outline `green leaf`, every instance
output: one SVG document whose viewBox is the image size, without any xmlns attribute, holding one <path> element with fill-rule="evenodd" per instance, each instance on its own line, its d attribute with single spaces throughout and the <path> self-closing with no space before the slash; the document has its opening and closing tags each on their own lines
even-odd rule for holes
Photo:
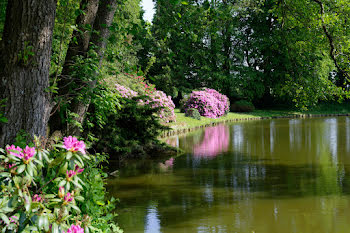
<svg viewBox="0 0 350 233">
<path fill-rule="evenodd" d="M 57 224 L 55 223 L 53 223 L 52 226 L 52 233 L 59 233 L 59 228 Z"/>
<path fill-rule="evenodd" d="M 54 198 L 56 195 L 54 194 L 45 194 L 45 198 L 50 199 Z"/>
<path fill-rule="evenodd" d="M 85 200 L 84 197 L 80 196 L 75 196 L 74 199 L 78 201 L 83 202 Z"/>
<path fill-rule="evenodd" d="M 72 208 L 77 211 L 78 214 L 81 212 L 79 208 L 77 206 L 73 205 L 71 205 Z"/>
<path fill-rule="evenodd" d="M 49 200 L 52 202 L 61 202 L 63 200 L 56 198 L 54 198 Z"/>
<path fill-rule="evenodd" d="M 98 201 L 94 202 L 98 205 L 102 206 L 106 205 L 102 202 Z"/>
<path fill-rule="evenodd" d="M 26 165 L 24 164 L 22 165 L 20 165 L 16 170 L 17 173 L 20 174 L 26 169 Z"/>
<path fill-rule="evenodd" d="M 27 212 L 29 212 L 31 209 L 31 205 L 32 201 L 30 197 L 25 194 L 23 196 L 24 201 L 24 205 Z"/>
<path fill-rule="evenodd" d="M 66 159 L 69 160 L 72 158 L 73 154 L 73 153 L 69 151 L 69 152 L 66 153 Z"/>
<path fill-rule="evenodd" d="M 70 182 L 67 182 L 65 188 L 67 193 L 70 189 Z"/>
<path fill-rule="evenodd" d="M 29 165 L 25 167 L 28 168 L 26 170 L 28 174 L 32 177 L 33 177 L 34 171 L 33 167 Z"/>
<path fill-rule="evenodd" d="M 66 162 L 59 170 L 59 174 L 66 174 L 66 172 L 68 168 L 68 162 Z"/>
<path fill-rule="evenodd" d="M 11 174 L 7 172 L 1 172 L 0 175 L 0 177 L 11 177 Z"/>
<path fill-rule="evenodd" d="M 10 222 L 8 218 L 5 214 L 1 213 L 0 212 L 0 217 L 7 225 L 11 223 Z"/>
<path fill-rule="evenodd" d="M 189 5 L 189 3 L 185 1 L 182 1 L 181 4 L 184 5 Z"/>
<path fill-rule="evenodd" d="M 58 187 L 62 187 L 68 182 L 65 180 L 64 180 L 60 181 L 60 183 L 58 185 Z"/>
<path fill-rule="evenodd" d="M 61 164 L 64 159 L 65 159 L 65 155 L 63 154 L 60 155 L 56 158 L 49 164 L 49 168 L 56 166 L 59 164 Z"/>
</svg>

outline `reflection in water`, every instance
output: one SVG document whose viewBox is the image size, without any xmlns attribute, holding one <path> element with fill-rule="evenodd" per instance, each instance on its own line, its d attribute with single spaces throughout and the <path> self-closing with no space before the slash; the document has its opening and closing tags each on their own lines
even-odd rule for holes
<svg viewBox="0 0 350 233">
<path fill-rule="evenodd" d="M 204 134 L 203 140 L 199 143 L 193 146 L 193 155 L 199 157 L 214 157 L 223 152 L 226 152 L 228 148 L 229 142 L 229 130 L 226 126 L 222 125 L 218 125 L 220 126 L 209 127 L 205 129 Z"/>
<path fill-rule="evenodd" d="M 160 222 L 159 216 L 158 215 L 158 211 L 156 205 L 150 205 L 147 210 L 147 213 L 145 221 L 146 223 L 145 229 L 145 233 L 151 233 L 160 232 L 161 227 Z"/>
<path fill-rule="evenodd" d="M 349 149 L 350 135 L 350 118 L 284 119 L 236 123 L 212 127 L 177 138 L 177 144 L 188 153 L 160 164 L 169 172 L 162 173 L 162 169 L 145 171 L 131 177 L 127 167 L 125 171 L 120 171 L 121 178 L 109 181 L 109 191 L 121 199 L 118 221 L 125 232 L 160 232 L 164 233 L 193 232 L 235 232 L 288 233 L 292 232 L 319 233 L 349 232 L 350 222 L 350 153 Z M 198 159 L 199 156 L 210 157 L 210 159 Z"/>
<path fill-rule="evenodd" d="M 167 160 L 163 163 L 159 163 L 159 167 L 161 171 L 167 171 L 172 168 L 174 164 L 174 160 L 176 159 L 173 158 L 171 158 Z"/>
</svg>

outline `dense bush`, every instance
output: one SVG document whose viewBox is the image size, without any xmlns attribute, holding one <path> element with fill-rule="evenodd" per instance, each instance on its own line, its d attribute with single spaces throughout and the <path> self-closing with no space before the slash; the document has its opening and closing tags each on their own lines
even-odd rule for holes
<svg viewBox="0 0 350 233">
<path fill-rule="evenodd" d="M 134 153 L 136 149 L 148 144 L 158 142 L 157 138 L 163 129 L 164 130 L 168 128 L 159 123 L 159 118 L 156 113 L 159 112 L 159 108 L 153 108 L 147 104 L 139 104 L 140 101 L 145 102 L 149 101 L 149 97 L 143 97 L 135 97 L 130 99 L 126 98 L 122 100 L 122 106 L 118 112 L 118 114 L 109 114 L 107 121 L 108 123 L 102 128 L 95 128 L 94 131 L 99 137 L 97 145 L 97 149 L 102 151 L 111 152 L 111 151 L 123 154 L 128 153 Z"/>
<path fill-rule="evenodd" d="M 255 109 L 254 105 L 250 102 L 246 100 L 242 100 L 234 102 L 231 106 L 231 111 L 236 112 L 251 112 L 255 110 Z"/>
<path fill-rule="evenodd" d="M 163 92 L 155 89 L 147 89 L 149 85 L 144 86 L 144 90 L 140 93 L 134 91 L 127 87 L 125 87 L 119 84 L 116 84 L 116 88 L 117 90 L 123 98 L 129 98 L 129 99 L 136 96 L 147 96 L 148 98 L 146 101 L 140 100 L 139 104 L 145 104 L 150 105 L 152 109 L 153 108 L 157 109 L 159 110 L 155 112 L 159 117 L 162 122 L 167 123 L 176 121 L 175 111 L 174 113 L 175 106 L 170 96 L 168 96 Z"/>
<path fill-rule="evenodd" d="M 186 113 L 189 109 L 193 108 L 198 110 L 201 116 L 212 118 L 218 118 L 228 113 L 229 111 L 229 99 L 224 95 L 220 93 L 213 89 L 204 88 L 198 91 L 193 91 L 189 96 L 186 102 L 184 103 L 183 108 Z"/>
<path fill-rule="evenodd" d="M 23 148 L 14 145 L 6 147 L 6 151 L 0 148 L 0 180 L 1 184 L 0 195 L 0 232 L 49 232 L 53 233 L 66 232 L 122 232 L 114 223 L 114 214 L 110 214 L 114 207 L 111 202 L 105 203 L 105 194 L 103 173 L 96 167 L 101 158 L 88 155 L 85 151 L 85 143 L 74 137 L 70 136 L 65 138 L 63 144 L 54 145 L 52 151 L 46 150 L 37 139 L 34 146 L 27 146 Z"/>
<path fill-rule="evenodd" d="M 186 117 L 190 117 L 195 119 L 200 120 L 201 116 L 198 110 L 193 108 L 189 109 L 188 109 L 185 114 Z"/>
<path fill-rule="evenodd" d="M 147 95 L 155 91 L 156 91 L 156 89 L 154 85 L 150 83 L 142 76 L 141 76 L 126 73 L 124 74 L 119 74 L 114 81 L 120 85 L 125 87 L 136 92 L 140 95 Z"/>
</svg>

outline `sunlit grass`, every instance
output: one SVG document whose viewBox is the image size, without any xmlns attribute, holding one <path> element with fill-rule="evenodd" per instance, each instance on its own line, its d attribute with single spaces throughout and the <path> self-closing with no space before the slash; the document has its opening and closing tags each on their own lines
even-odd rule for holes
<svg viewBox="0 0 350 233">
<path fill-rule="evenodd" d="M 286 117 L 291 116 L 291 117 L 302 114 L 310 114 L 316 116 L 322 114 L 345 114 L 350 113 L 350 104 L 346 103 L 342 104 L 336 103 L 331 104 L 322 104 L 307 111 L 289 110 L 256 110 L 250 113 L 235 113 L 231 112 L 226 115 L 221 117 L 217 119 L 213 119 L 204 117 L 201 117 L 201 120 L 197 120 L 189 117 L 186 117 L 184 113 L 180 113 L 180 109 L 175 109 L 176 123 L 171 123 L 170 126 L 173 130 L 190 128 L 194 128 L 215 123 L 230 121 L 245 119 L 248 120 L 248 119 L 261 118 Z"/>
</svg>

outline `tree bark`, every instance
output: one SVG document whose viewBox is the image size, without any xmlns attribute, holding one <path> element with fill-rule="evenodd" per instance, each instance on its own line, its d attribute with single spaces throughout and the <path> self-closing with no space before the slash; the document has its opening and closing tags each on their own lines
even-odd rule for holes
<svg viewBox="0 0 350 233">
<path fill-rule="evenodd" d="M 101 67 L 103 59 L 104 52 L 106 48 L 108 39 L 110 33 L 109 28 L 112 24 L 117 5 L 117 0 L 100 0 L 100 5 L 98 9 L 97 14 L 93 28 L 94 32 L 91 37 L 90 42 L 94 47 L 96 52 L 99 57 L 99 66 Z M 78 115 L 74 120 L 78 122 L 79 124 L 83 124 L 84 119 L 90 104 L 90 98 L 88 97 L 87 101 L 83 102 L 78 100 L 77 99 L 73 100 L 72 107 L 72 111 Z M 69 133 L 75 135 L 79 135 L 80 131 L 79 127 L 73 125 L 69 127 Z M 93 91 L 96 86 L 96 79 L 87 84 L 91 92 Z"/>
<path fill-rule="evenodd" d="M 13 142 L 16 135 L 21 129 L 33 136 L 46 136 L 48 119 L 51 110 L 49 93 L 47 91 L 49 84 L 49 73 L 53 31 L 56 7 L 56 0 L 12 0 L 8 1 L 5 24 L 0 49 L 0 94 L 2 99 L 5 99 L 5 105 L 2 110 L 9 123 L 0 124 L 0 147 Z"/>
</svg>

